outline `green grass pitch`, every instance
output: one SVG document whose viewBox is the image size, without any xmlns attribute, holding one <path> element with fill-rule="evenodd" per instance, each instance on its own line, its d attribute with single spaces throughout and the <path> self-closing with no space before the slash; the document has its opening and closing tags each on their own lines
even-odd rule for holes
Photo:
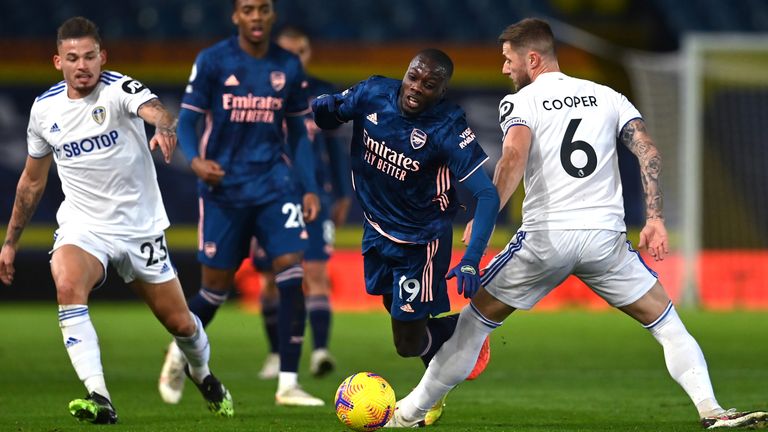
<svg viewBox="0 0 768 432">
<path fill-rule="evenodd" d="M 273 401 L 275 381 L 261 381 L 256 377 L 266 350 L 259 316 L 245 312 L 234 304 L 224 307 L 208 330 L 212 344 L 212 369 L 232 391 L 236 410 L 235 419 L 218 419 L 209 414 L 195 388 L 188 383 L 183 400 L 176 407 L 162 404 L 155 387 L 168 337 L 145 306 L 138 303 L 93 303 L 90 311 L 100 337 L 107 382 L 120 417 L 118 425 L 105 427 L 78 424 L 66 411 L 67 402 L 86 393 L 69 363 L 57 325 L 56 306 L 52 303 L 0 304 L 0 431 L 39 431 L 56 432 L 90 430 L 147 431 L 345 431 L 333 412 L 332 398 L 339 382 L 353 372 L 371 370 L 385 376 L 401 398 L 416 384 L 423 370 L 419 360 L 397 358 L 391 343 L 388 316 L 382 313 L 339 313 L 334 316 L 331 347 L 338 360 L 337 372 L 319 380 L 309 376 L 305 354 L 300 379 L 307 391 L 324 398 L 329 405 L 322 408 L 277 408 Z M 637 324 L 617 311 L 597 312 L 570 310 L 558 312 L 515 313 L 492 337 L 492 360 L 487 370 L 477 381 L 464 383 L 450 394 L 443 419 L 432 428 L 438 431 L 700 431 L 695 411 L 684 393 L 667 374 L 659 344 Z M 768 313 L 681 311 L 683 319 L 704 350 L 718 397 L 724 407 L 763 408 L 768 407 Z"/>
</svg>

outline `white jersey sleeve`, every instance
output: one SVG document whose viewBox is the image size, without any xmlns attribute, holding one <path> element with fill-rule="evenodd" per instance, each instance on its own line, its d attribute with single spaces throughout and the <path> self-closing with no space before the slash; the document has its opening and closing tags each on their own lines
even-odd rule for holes
<svg viewBox="0 0 768 432">
<path fill-rule="evenodd" d="M 90 95 L 79 99 L 69 99 L 65 83 L 54 87 L 36 99 L 31 111 L 28 132 L 28 150 L 31 157 L 41 157 L 52 151 L 65 198 L 56 214 L 59 226 L 76 225 L 93 232 L 133 237 L 138 237 L 164 230 L 169 224 L 160 193 L 153 160 L 149 150 L 143 121 L 137 114 L 138 108 L 144 103 L 157 97 L 139 82 L 115 72 L 103 71 L 98 84 Z"/>
<path fill-rule="evenodd" d="M 532 140 L 524 175 L 523 230 L 603 229 L 625 231 L 622 186 L 618 168 L 617 141 L 621 128 L 630 120 L 641 117 L 639 113 L 624 96 L 609 88 L 586 80 L 579 80 L 557 72 L 543 74 L 516 94 L 505 97 L 500 104 L 500 124 L 504 135 L 512 127 L 523 125 L 531 128 Z"/>
<path fill-rule="evenodd" d="M 52 150 L 47 141 L 43 138 L 41 128 L 41 123 L 37 115 L 37 110 L 31 108 L 30 112 L 30 116 L 27 129 L 27 147 L 29 156 L 38 159 L 46 156 L 51 153 Z"/>
</svg>

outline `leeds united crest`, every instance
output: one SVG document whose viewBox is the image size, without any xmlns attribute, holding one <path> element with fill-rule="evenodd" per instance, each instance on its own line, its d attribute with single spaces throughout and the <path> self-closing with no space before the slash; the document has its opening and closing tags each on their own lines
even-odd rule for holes
<svg viewBox="0 0 768 432">
<path fill-rule="evenodd" d="M 92 119 L 100 125 L 103 124 L 104 121 L 106 117 L 106 110 L 103 106 L 99 106 L 95 108 L 94 108 L 92 112 Z"/>
</svg>

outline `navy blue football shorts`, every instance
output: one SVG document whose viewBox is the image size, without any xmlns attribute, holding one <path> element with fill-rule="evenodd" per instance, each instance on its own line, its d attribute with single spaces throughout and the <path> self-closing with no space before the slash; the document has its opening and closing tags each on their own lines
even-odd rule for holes
<svg viewBox="0 0 768 432">
<path fill-rule="evenodd" d="M 450 306 L 445 276 L 449 269 L 453 234 L 450 230 L 437 239 L 422 245 L 397 243 L 387 238 L 366 223 L 364 229 L 362 248 L 364 259 L 364 275 L 367 293 L 371 295 L 380 295 L 391 294 L 393 299 L 390 313 L 393 319 L 403 321 L 411 321 L 437 315 L 450 310 Z"/>
<path fill-rule="evenodd" d="M 303 221 L 300 196 L 286 196 L 279 200 L 261 205 L 241 208 L 227 207 L 201 199 L 201 210 L 199 228 L 199 242 L 198 259 L 202 264 L 219 269 L 235 269 L 239 267 L 243 259 L 248 257 L 252 238 L 255 237 L 268 256 L 275 257 L 290 253 L 304 252 L 308 243 L 308 235 Z"/>
<path fill-rule="evenodd" d="M 306 229 L 309 236 L 307 248 L 304 253 L 304 261 L 328 261 L 332 254 L 335 241 L 335 226 L 330 219 L 328 206 L 323 205 L 316 219 L 312 222 L 306 224 Z M 259 271 L 272 271 L 272 259 L 258 241 L 254 240 L 251 251 L 251 259 L 254 267 Z"/>
</svg>

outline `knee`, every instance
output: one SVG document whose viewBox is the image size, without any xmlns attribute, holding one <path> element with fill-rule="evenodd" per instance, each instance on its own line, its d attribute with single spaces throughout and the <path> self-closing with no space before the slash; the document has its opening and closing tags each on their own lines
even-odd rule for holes
<svg viewBox="0 0 768 432">
<path fill-rule="evenodd" d="M 302 253 L 288 253 L 280 256 L 274 259 L 272 265 L 275 273 L 279 273 L 284 270 L 295 265 L 301 264 L 302 258 Z"/>
<path fill-rule="evenodd" d="M 400 339 L 395 341 L 395 347 L 397 352 L 399 356 L 406 358 L 416 357 L 421 354 L 421 345 L 420 341 L 411 340 L 405 339 Z"/>
<path fill-rule="evenodd" d="M 181 313 L 175 313 L 167 317 L 163 320 L 163 324 L 170 333 L 176 336 L 188 337 L 193 335 L 196 331 L 196 324 L 189 312 L 185 312 Z"/>
<path fill-rule="evenodd" d="M 87 304 L 88 296 L 90 289 L 86 288 L 80 284 L 66 278 L 58 278 L 55 283 L 57 292 L 57 300 L 59 305 L 82 304 Z"/>
</svg>

